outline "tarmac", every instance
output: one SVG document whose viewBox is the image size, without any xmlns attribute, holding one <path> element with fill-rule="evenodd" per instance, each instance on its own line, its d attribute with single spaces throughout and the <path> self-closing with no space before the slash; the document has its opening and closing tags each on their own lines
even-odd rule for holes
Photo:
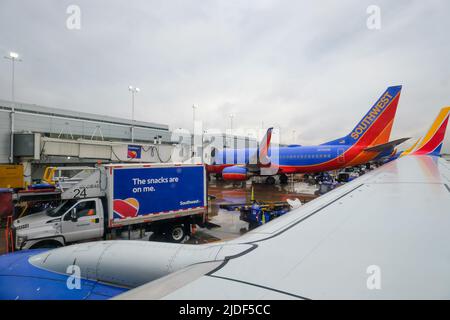
<svg viewBox="0 0 450 320">
<path fill-rule="evenodd" d="M 303 203 L 307 202 L 317 197 L 314 193 L 317 188 L 302 182 L 295 182 L 282 185 L 279 184 L 271 185 L 247 182 L 241 183 L 234 183 L 219 181 L 213 181 L 209 183 L 208 194 L 216 198 L 209 202 L 208 221 L 220 227 L 210 229 L 204 228 L 200 228 L 197 232 L 187 243 L 202 243 L 216 241 L 224 241 L 231 240 L 243 234 L 248 231 L 248 223 L 240 220 L 240 211 L 230 211 L 220 208 L 220 204 L 243 204 L 251 202 L 252 198 L 252 186 L 255 200 L 266 202 L 275 202 L 284 201 L 297 198 Z"/>
</svg>

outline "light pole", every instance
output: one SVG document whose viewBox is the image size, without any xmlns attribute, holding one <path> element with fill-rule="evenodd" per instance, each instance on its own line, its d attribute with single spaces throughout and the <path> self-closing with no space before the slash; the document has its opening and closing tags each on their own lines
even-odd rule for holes
<svg viewBox="0 0 450 320">
<path fill-rule="evenodd" d="M 230 114 L 230 130 L 232 136 L 233 133 L 233 119 L 234 115 L 232 114 Z"/>
<path fill-rule="evenodd" d="M 201 163 L 204 164 L 204 134 L 208 133 L 207 132 L 206 130 L 202 130 L 201 143 L 202 143 L 201 152 L 202 152 L 201 157 Z"/>
<path fill-rule="evenodd" d="M 229 115 L 230 119 L 230 146 L 233 147 L 234 145 L 233 127 L 233 121 L 234 115 L 232 114 Z"/>
<path fill-rule="evenodd" d="M 132 141 L 134 144 L 134 106 L 135 94 L 141 91 L 140 90 L 140 89 L 136 87 L 134 87 L 130 85 L 129 88 L 128 88 L 131 93 L 132 97 L 132 122 L 131 133 Z"/>
<path fill-rule="evenodd" d="M 13 147 L 14 139 L 14 127 L 15 105 L 15 64 L 16 60 L 18 62 L 22 61 L 19 57 L 18 53 L 14 52 L 9 52 L 9 56 L 4 56 L 5 59 L 11 60 L 12 68 L 12 76 L 11 97 L 12 102 L 11 113 L 11 127 L 10 148 L 10 163 L 13 163 L 14 153 L 14 145 Z"/>
<path fill-rule="evenodd" d="M 195 135 L 195 111 L 198 106 L 197 107 L 194 103 L 192 106 L 193 118 L 192 136 L 191 137 L 191 154 L 193 158 L 195 155 L 194 137 Z"/>
<path fill-rule="evenodd" d="M 196 121 L 195 116 L 195 109 L 199 107 L 194 104 L 192 105 L 193 117 L 193 124 L 192 131 L 194 134 L 195 126 L 195 119 Z"/>
</svg>

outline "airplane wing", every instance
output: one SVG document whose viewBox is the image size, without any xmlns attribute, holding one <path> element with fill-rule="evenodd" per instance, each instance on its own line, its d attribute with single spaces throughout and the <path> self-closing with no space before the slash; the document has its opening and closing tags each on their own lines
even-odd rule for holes
<svg viewBox="0 0 450 320">
<path fill-rule="evenodd" d="M 406 156 L 393 161 L 294 210 L 287 214 L 228 243 L 244 246 L 245 250 L 231 253 L 222 260 L 194 264 L 117 296 L 118 299 L 424 299 L 450 299 L 450 164 L 444 159 L 433 156 Z"/>
</svg>

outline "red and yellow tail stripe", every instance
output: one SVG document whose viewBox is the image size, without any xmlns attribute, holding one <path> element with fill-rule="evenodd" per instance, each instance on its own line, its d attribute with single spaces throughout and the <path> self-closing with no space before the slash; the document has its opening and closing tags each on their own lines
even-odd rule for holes
<svg viewBox="0 0 450 320">
<path fill-rule="evenodd" d="M 414 151 L 419 142 L 421 141 L 422 137 L 420 137 L 413 145 L 404 151 L 400 154 L 400 157 L 405 156 L 409 154 Z"/>
<path fill-rule="evenodd" d="M 443 140 L 445 136 L 446 128 L 448 123 L 450 111 L 450 107 L 443 107 L 440 111 L 437 117 L 430 128 L 427 133 L 412 153 L 412 154 L 417 155 L 439 153 L 441 148 Z"/>
</svg>

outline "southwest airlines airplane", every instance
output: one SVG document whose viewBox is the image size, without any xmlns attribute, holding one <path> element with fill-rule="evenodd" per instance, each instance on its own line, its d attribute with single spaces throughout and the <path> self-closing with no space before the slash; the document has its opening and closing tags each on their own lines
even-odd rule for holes
<svg viewBox="0 0 450 320">
<path fill-rule="evenodd" d="M 347 136 L 315 146 L 300 146 L 296 145 L 285 147 L 270 147 L 272 128 L 269 129 L 258 150 L 250 149 L 212 150 L 213 162 L 208 167 L 208 173 L 220 173 L 225 180 L 234 180 L 243 181 L 254 175 L 281 175 L 280 180 L 287 180 L 286 174 L 295 173 L 309 173 L 334 170 L 340 168 L 358 165 L 390 156 L 396 153 L 395 147 L 406 140 L 406 138 L 389 142 L 390 135 L 396 112 L 402 86 L 392 86 L 387 89 Z M 242 159 L 243 163 L 239 164 L 237 159 Z M 272 177 L 270 182 L 275 182 Z"/>
<path fill-rule="evenodd" d="M 443 109 L 440 123 L 429 131 L 417 150 L 384 165 L 232 241 L 194 245 L 125 240 L 121 241 L 103 241 L 78 244 L 47 251 L 29 250 L 0 256 L 0 299 L 220 299 L 224 300 L 235 299 L 255 300 L 264 299 L 450 299 L 450 163 L 436 154 L 443 141 L 450 108 Z M 78 267 L 81 278 L 73 278 L 74 266 Z"/>
</svg>

